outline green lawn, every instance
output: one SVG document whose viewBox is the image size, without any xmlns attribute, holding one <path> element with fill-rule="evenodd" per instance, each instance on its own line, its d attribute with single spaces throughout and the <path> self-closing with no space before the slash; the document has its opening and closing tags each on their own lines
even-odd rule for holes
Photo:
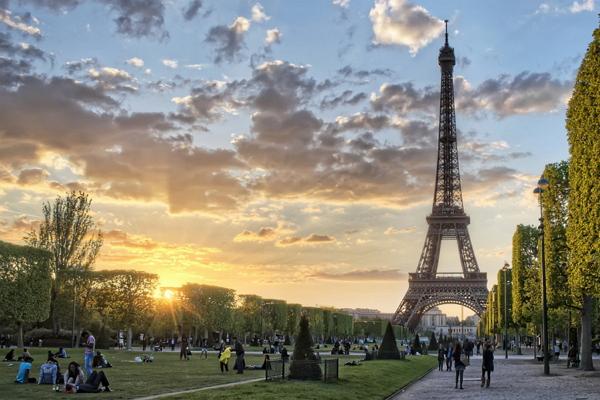
<svg viewBox="0 0 600 400">
<path fill-rule="evenodd" d="M 112 393 L 87 394 L 77 394 L 76 398 L 97 399 L 127 399 L 149 395 L 215 385 L 245 379 L 255 378 L 264 376 L 264 371 L 247 371 L 242 375 L 238 375 L 231 371 L 233 365 L 234 357 L 230 360 L 230 374 L 221 374 L 216 354 L 209 354 L 208 359 L 200 358 L 197 354 L 193 355 L 190 361 L 179 361 L 179 352 L 153 353 L 155 359 L 153 363 L 143 364 L 133 363 L 133 358 L 142 352 L 113 351 L 103 352 L 114 367 L 104 370 L 111 384 Z M 73 395 L 51 392 L 51 385 L 14 384 L 19 362 L 12 363 L 0 362 L 0 399 L 45 399 L 51 397 L 55 399 L 73 398 Z M 46 359 L 47 349 L 34 348 L 30 350 L 35 360 L 33 364 L 33 377 L 39 378 L 39 366 Z M 83 364 L 83 350 L 74 350 L 70 352 L 71 359 L 59 360 L 61 371 L 65 371 L 69 362 L 73 360 Z M 262 356 L 246 356 L 246 365 L 262 364 Z M 5 350 L 0 354 L 4 358 Z"/>
<path fill-rule="evenodd" d="M 366 362 L 359 366 L 340 366 L 340 380 L 336 383 L 289 381 L 291 380 L 252 383 L 225 389 L 219 389 L 172 397 L 172 399 L 222 400 L 243 399 L 278 400 L 282 399 L 291 400 L 295 399 L 308 400 L 334 400 L 341 399 L 382 400 L 410 382 L 418 378 L 437 364 L 436 359 L 430 356 L 422 356 L 420 357 L 412 357 L 404 361 L 372 361 Z"/>
<path fill-rule="evenodd" d="M 378 361 L 368 362 L 356 367 L 342 366 L 343 362 L 358 358 L 350 356 L 340 359 L 340 382 L 334 383 L 283 381 L 252 383 L 230 388 L 205 391 L 192 394 L 169 397 L 175 399 L 236 399 L 240 398 L 257 399 L 338 399 L 343 398 L 382 399 L 407 383 L 421 375 L 435 364 L 434 357 L 418 357 L 405 361 Z M 247 371 L 242 375 L 238 375 L 231 371 L 227 374 L 221 374 L 215 353 L 210 355 L 206 360 L 195 354 L 190 361 L 179 361 L 178 352 L 154 353 L 155 363 L 143 364 L 132 363 L 134 357 L 142 353 L 111 350 L 103 352 L 114 367 L 105 371 L 111 383 L 112 393 L 86 394 L 77 394 L 76 398 L 93 399 L 128 399 L 150 395 L 204 387 L 248 379 L 264 377 L 264 371 Z M 51 385 L 13 384 L 19 364 L 0 362 L 0 399 L 68 399 L 74 396 L 51 392 Z M 35 360 L 33 364 L 33 376 L 38 378 L 39 368 L 47 353 L 47 349 L 30 349 Z M 82 363 L 82 350 L 75 350 L 70 353 L 72 359 L 60 360 L 61 370 L 65 370 L 68 363 L 72 360 Z M 247 365 L 262 364 L 262 356 L 246 356 Z M 230 367 L 234 366 L 232 357 Z"/>
</svg>

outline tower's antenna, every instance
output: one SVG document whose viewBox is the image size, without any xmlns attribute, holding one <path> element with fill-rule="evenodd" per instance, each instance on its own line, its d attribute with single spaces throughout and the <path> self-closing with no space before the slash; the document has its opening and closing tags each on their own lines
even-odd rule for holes
<svg viewBox="0 0 600 400">
<path fill-rule="evenodd" d="M 448 20 L 446 20 L 448 19 L 444 20 L 445 24 L 445 45 L 448 46 Z"/>
</svg>

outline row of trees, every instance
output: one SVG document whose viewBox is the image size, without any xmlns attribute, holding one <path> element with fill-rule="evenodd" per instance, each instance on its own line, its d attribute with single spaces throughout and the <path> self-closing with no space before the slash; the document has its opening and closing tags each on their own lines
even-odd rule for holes
<svg viewBox="0 0 600 400">
<path fill-rule="evenodd" d="M 582 369 L 593 370 L 591 354 L 593 331 L 600 329 L 600 187 L 598 183 L 600 169 L 600 29 L 595 29 L 591 43 L 579 69 L 573 94 L 569 103 L 566 123 L 571 160 L 546 165 L 542 175 L 550 184 L 541 194 L 543 242 L 540 229 L 533 226 L 518 225 L 514 234 L 511 278 L 505 279 L 500 270 L 498 277 L 499 284 L 493 287 L 488 299 L 488 306 L 482 328 L 487 334 L 499 332 L 504 324 L 504 301 L 509 307 L 510 311 L 508 323 L 518 333 L 523 330 L 531 334 L 538 332 L 542 314 L 541 295 L 541 271 L 542 253 L 545 259 L 550 332 L 566 332 L 574 345 L 576 335 L 570 335 L 572 325 L 577 326 L 580 332 L 580 348 Z M 503 286 L 507 280 L 511 282 L 510 297 L 505 298 Z M 571 318 L 579 315 L 579 324 Z"/>
</svg>

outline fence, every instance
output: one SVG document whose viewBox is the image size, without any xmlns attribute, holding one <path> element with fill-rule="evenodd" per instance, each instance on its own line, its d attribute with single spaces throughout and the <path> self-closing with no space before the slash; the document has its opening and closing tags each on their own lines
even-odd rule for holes
<svg viewBox="0 0 600 400">
<path fill-rule="evenodd" d="M 296 363 L 301 363 L 303 367 L 309 369 L 317 367 L 321 369 L 322 373 L 322 378 L 324 382 L 333 382 L 338 380 L 339 376 L 339 358 L 331 358 L 329 359 L 296 361 Z M 276 360 L 272 360 L 268 362 L 265 372 L 265 380 L 285 379 L 289 374 L 289 366 L 285 366 L 290 363 L 280 359 Z"/>
</svg>

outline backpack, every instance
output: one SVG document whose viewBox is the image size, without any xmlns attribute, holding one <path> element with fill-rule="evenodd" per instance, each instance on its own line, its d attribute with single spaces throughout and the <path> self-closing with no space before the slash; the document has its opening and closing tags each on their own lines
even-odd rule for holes
<svg viewBox="0 0 600 400">
<path fill-rule="evenodd" d="M 43 363 L 40 368 L 40 373 L 39 384 L 55 384 L 57 372 L 57 365 L 50 363 Z"/>
</svg>

